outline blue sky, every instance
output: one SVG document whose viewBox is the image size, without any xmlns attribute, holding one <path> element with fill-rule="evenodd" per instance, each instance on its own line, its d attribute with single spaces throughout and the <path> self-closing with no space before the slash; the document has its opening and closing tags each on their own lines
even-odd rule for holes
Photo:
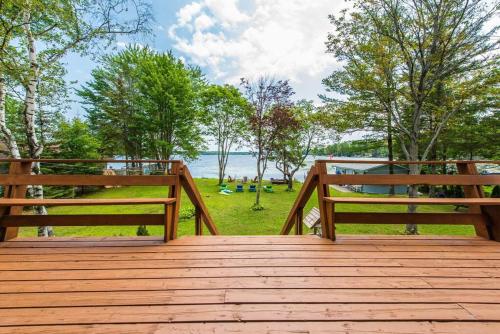
<svg viewBox="0 0 500 334">
<path fill-rule="evenodd" d="M 325 54 L 325 40 L 330 27 L 327 14 L 336 13 L 347 4 L 343 1 L 319 0 L 310 1 L 296 0 L 161 0 L 151 0 L 155 20 L 153 27 L 154 36 L 135 40 L 140 44 L 149 46 L 159 51 L 171 50 L 188 63 L 200 66 L 211 82 L 238 84 L 240 77 L 254 78 L 260 75 L 269 75 L 290 80 L 296 91 L 296 98 L 306 98 L 319 102 L 317 95 L 323 91 L 320 81 L 338 65 L 331 55 Z M 65 60 L 68 69 L 67 80 L 75 82 L 72 87 L 77 88 L 83 83 L 91 79 L 91 71 L 96 65 L 96 60 L 71 54 Z M 78 103 L 72 103 L 70 116 L 83 116 L 84 112 Z M 133 41 L 124 37 L 117 39 L 114 53 Z"/>
</svg>

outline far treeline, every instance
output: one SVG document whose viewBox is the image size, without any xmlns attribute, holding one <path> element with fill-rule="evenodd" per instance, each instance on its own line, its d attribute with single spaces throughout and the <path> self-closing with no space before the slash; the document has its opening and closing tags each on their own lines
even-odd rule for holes
<svg viewBox="0 0 500 334">
<path fill-rule="evenodd" d="M 346 141 L 320 147 L 316 147 L 311 150 L 311 154 L 317 156 L 344 157 L 361 157 L 384 158 L 388 156 L 387 142 L 382 139 L 364 139 L 362 140 L 358 140 Z"/>
</svg>

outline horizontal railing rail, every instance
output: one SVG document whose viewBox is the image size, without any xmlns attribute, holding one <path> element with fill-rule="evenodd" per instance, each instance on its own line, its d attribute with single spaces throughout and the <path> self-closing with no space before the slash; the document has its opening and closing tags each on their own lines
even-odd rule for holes
<svg viewBox="0 0 500 334">
<path fill-rule="evenodd" d="M 500 175 L 482 175 L 477 172 L 476 163 L 499 165 L 500 161 L 481 160 L 477 161 L 411 161 L 347 160 L 317 160 L 309 172 L 296 200 L 281 230 L 281 234 L 289 234 L 295 225 L 295 234 L 302 234 L 304 209 L 314 190 L 317 191 L 322 236 L 335 240 L 335 224 L 416 224 L 473 225 L 477 235 L 494 240 L 500 241 L 500 198 L 486 198 L 482 186 L 500 184 Z M 465 198 L 431 198 L 419 197 L 407 198 L 391 196 L 385 197 L 339 197 L 331 196 L 330 185 L 378 185 L 382 186 L 423 185 L 463 186 Z M 441 175 L 431 174 L 419 175 L 397 174 L 328 174 L 327 165 L 334 163 L 367 164 L 391 164 L 395 165 L 416 164 L 424 165 L 447 164 L 456 164 L 459 174 L 451 175 L 447 174 Z M 338 212 L 336 207 L 340 204 L 364 205 L 368 204 L 387 205 L 448 205 L 465 206 L 469 209 L 467 213 L 444 213 Z"/>
<path fill-rule="evenodd" d="M 164 241 L 171 240 L 177 238 L 177 227 L 179 220 L 179 211 L 181 195 L 181 189 L 184 189 L 195 208 L 195 234 L 202 235 L 202 224 L 206 225 L 211 234 L 219 234 L 186 165 L 178 160 L 109 160 L 43 159 L 38 160 L 28 159 L 0 159 L 0 161 L 9 162 L 9 174 L 0 175 L 0 183 L 4 188 L 4 198 L 0 199 L 0 240 L 8 240 L 17 236 L 19 227 L 36 226 L 103 226 L 114 225 L 118 226 L 135 225 L 164 225 Z M 57 198 L 41 199 L 26 198 L 27 188 L 31 185 L 67 186 L 168 186 L 168 194 L 161 198 L 127 198 L 93 199 L 88 198 L 64 199 Z M 86 163 L 103 162 L 110 163 L 123 162 L 128 164 L 133 162 L 140 163 L 154 162 L 168 165 L 166 175 L 99 175 L 69 174 L 59 175 L 55 174 L 33 175 L 31 171 L 33 162 L 41 162 L 49 164 L 68 163 Z M 28 215 L 22 213 L 25 206 L 67 206 L 144 205 L 147 204 L 163 205 L 164 214 L 110 214 Z"/>
<path fill-rule="evenodd" d="M 500 175 L 382 175 L 378 174 L 362 175 L 324 175 L 324 182 L 328 184 L 361 185 L 361 184 L 372 185 L 488 185 L 500 183 Z"/>
<path fill-rule="evenodd" d="M 176 180 L 176 175 L 89 175 L 58 175 L 52 174 L 50 175 L 0 175 L 0 184 L 5 185 L 39 185 L 62 186 L 146 186 L 170 186 L 175 184 Z"/>
</svg>

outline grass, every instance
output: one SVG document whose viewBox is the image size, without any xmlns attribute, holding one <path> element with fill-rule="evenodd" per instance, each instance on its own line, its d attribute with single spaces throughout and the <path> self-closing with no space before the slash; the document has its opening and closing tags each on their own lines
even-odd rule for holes
<svg viewBox="0 0 500 334">
<path fill-rule="evenodd" d="M 281 228 L 291 208 L 300 188 L 300 184 L 295 185 L 296 191 L 288 192 L 285 185 L 273 185 L 274 193 L 261 193 L 261 202 L 265 209 L 261 211 L 255 211 L 251 209 L 256 195 L 247 191 L 226 196 L 220 195 L 216 180 L 212 179 L 196 179 L 196 183 L 209 210 L 221 234 L 226 235 L 278 235 Z M 61 207 L 49 207 L 49 214 L 82 214 L 145 213 L 162 213 L 162 207 L 157 205 L 138 205 L 130 206 Z M 56 236 L 128 236 L 136 234 L 137 226 L 97 226 L 95 227 L 55 227 Z M 85 196 L 90 198 L 162 197 L 167 196 L 167 187 L 149 187 L 126 187 L 107 189 Z M 405 225 L 337 225 L 337 233 L 352 234 L 403 234 Z M 421 234 L 466 235 L 474 235 L 474 229 L 470 226 L 422 225 L 418 227 Z M 406 212 L 406 207 L 402 205 L 368 205 L 342 204 L 337 207 L 338 211 L 397 212 Z M 194 235 L 194 218 L 180 220 L 178 231 L 179 235 Z M 453 212 L 454 206 L 422 206 L 417 207 L 419 212 Z M 181 213 L 189 212 L 192 207 L 187 196 L 183 193 L 181 201 Z M 21 228 L 20 236 L 36 236 L 36 228 Z M 148 230 L 151 235 L 162 235 L 162 226 L 148 226 Z M 354 193 L 342 193 L 332 189 L 334 196 L 378 196 Z M 313 206 L 317 206 L 317 197 L 314 193 L 305 210 L 305 215 Z M 234 190 L 235 186 L 233 182 L 229 188 Z"/>
</svg>

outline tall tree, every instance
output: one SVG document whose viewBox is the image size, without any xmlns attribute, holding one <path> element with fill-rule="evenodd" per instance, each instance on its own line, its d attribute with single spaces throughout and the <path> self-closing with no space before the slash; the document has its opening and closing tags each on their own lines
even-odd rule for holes
<svg viewBox="0 0 500 334">
<path fill-rule="evenodd" d="M 219 171 L 218 180 L 219 184 L 223 183 L 230 151 L 242 142 L 245 137 L 247 130 L 249 106 L 246 100 L 241 94 L 238 89 L 233 86 L 227 85 L 222 86 L 216 85 L 210 85 L 202 92 L 202 105 L 205 110 L 206 134 L 213 138 L 217 146 L 218 167 Z"/>
<path fill-rule="evenodd" d="M 318 112 L 312 101 L 304 100 L 300 100 L 292 108 L 284 108 L 281 112 L 285 114 L 279 118 L 282 127 L 278 133 L 272 158 L 275 162 L 277 169 L 282 172 L 285 179 L 288 185 L 287 190 L 292 192 L 294 176 L 299 169 L 305 165 L 304 163 L 312 148 L 317 145 L 326 137 L 326 129 L 323 128 Z"/>
<path fill-rule="evenodd" d="M 485 31 L 484 26 L 499 8 L 499 4 L 488 5 L 486 1 L 478 0 L 467 1 L 449 0 L 434 1 L 430 0 L 382 0 L 378 1 L 355 1 L 350 17 L 365 22 L 360 31 L 362 36 L 373 38 L 378 41 L 375 46 L 379 45 L 392 51 L 382 53 L 387 58 L 395 61 L 392 72 L 393 96 L 389 110 L 392 123 L 403 153 L 407 160 L 416 161 L 427 159 L 432 153 L 436 142 L 450 120 L 457 114 L 462 112 L 480 95 L 484 84 L 492 85 L 490 73 L 498 64 L 498 55 L 493 52 L 499 44 L 492 39 L 498 27 Z M 410 174 L 420 174 L 421 166 L 413 163 L 410 167 Z M 417 227 L 409 223 L 406 228 L 407 233 L 417 233 Z M 410 186 L 409 197 L 417 197 L 417 186 Z M 415 212 L 416 206 L 410 206 L 408 211 Z M 344 39 L 344 35 L 340 33 L 339 38 Z"/>
<path fill-rule="evenodd" d="M 287 80 L 276 80 L 272 78 L 260 77 L 254 82 L 241 78 L 241 85 L 251 106 L 251 113 L 249 119 L 251 135 L 250 143 L 254 154 L 257 160 L 257 184 L 256 199 L 252 209 L 261 211 L 263 207 L 260 203 L 260 199 L 263 176 L 267 168 L 269 158 L 273 151 L 274 144 L 278 133 L 280 129 L 279 124 L 275 122 L 276 118 L 273 118 L 273 108 L 287 107 L 291 105 L 290 97 L 294 94 L 294 92 Z"/>
<path fill-rule="evenodd" d="M 147 141 L 146 130 L 148 125 L 146 121 L 146 106 L 141 99 L 137 82 L 140 75 L 140 63 L 146 58 L 150 56 L 151 51 L 136 46 L 132 46 L 115 55 L 102 57 L 101 66 L 92 71 L 92 80 L 83 85 L 78 93 L 82 98 L 84 107 L 87 112 L 90 127 L 100 141 L 101 153 L 108 156 L 123 155 L 127 159 L 140 159 L 147 156 Z"/>
<path fill-rule="evenodd" d="M 147 31 L 147 23 L 149 19 L 149 7 L 139 1 L 118 0 L 114 1 L 99 0 L 95 1 L 81 0 L 15 0 L 5 8 L 9 14 L 6 19 L 8 27 L 16 27 L 12 31 L 13 38 L 4 39 L 11 45 L 2 49 L 1 66 L 0 70 L 6 69 L 7 75 L 11 76 L 24 91 L 24 100 L 23 117 L 29 157 L 35 159 L 39 159 L 43 151 L 43 144 L 37 135 L 36 122 L 39 83 L 44 73 L 60 61 L 62 57 L 70 51 L 84 53 L 93 49 L 97 46 L 108 46 L 118 35 L 131 34 Z M 31 188 L 33 198 L 43 198 L 43 187 L 36 185 Z M 13 138 L 3 131 L 12 155 L 19 153 L 11 142 Z M 52 235 L 51 227 L 43 227 L 39 229 L 39 236 Z M 33 174 L 41 174 L 40 164 L 34 161 L 32 169 Z M 40 214 L 47 214 L 45 207 L 35 207 L 35 213 Z M 20 15 L 11 14 L 17 11 Z M 0 77 L 6 75 L 0 72 Z"/>
<path fill-rule="evenodd" d="M 386 140 L 388 152 L 388 160 L 392 162 L 394 155 L 394 150 L 392 110 L 397 96 L 397 83 L 395 79 L 398 62 L 398 50 L 396 45 L 389 39 L 365 28 L 369 21 L 369 17 L 359 14 L 351 15 L 347 10 L 343 10 L 338 17 L 330 14 L 329 18 L 336 31 L 328 35 L 327 46 L 327 52 L 332 53 L 337 59 L 345 62 L 343 68 L 335 71 L 328 77 L 323 79 L 323 83 L 329 92 L 340 94 L 348 99 L 337 99 L 323 95 L 319 96 L 327 103 L 331 105 L 345 120 L 343 124 L 352 130 L 372 131 Z M 389 173 L 393 175 L 393 165 L 389 165 Z M 395 194 L 393 185 L 390 189 L 390 193 Z"/>
<path fill-rule="evenodd" d="M 147 114 L 150 149 L 151 153 L 156 158 L 169 160 L 174 154 L 190 159 L 197 157 L 204 143 L 201 133 L 200 125 L 203 118 L 203 114 L 199 107 L 200 97 L 204 83 L 204 79 L 199 69 L 186 66 L 182 61 L 174 56 L 171 52 L 165 53 L 151 52 L 149 56 L 142 60 L 139 65 L 138 88 Z"/>
<path fill-rule="evenodd" d="M 393 118 L 401 136 L 402 150 L 409 161 L 426 160 L 436 141 L 451 117 L 462 110 L 464 105 L 475 96 L 490 68 L 497 65 L 495 60 L 498 56 L 492 53 L 499 43 L 491 39 L 499 27 L 484 32 L 484 26 L 499 8 L 498 2 L 488 9 L 485 1 L 477 0 L 468 1 L 448 0 L 435 1 L 427 0 L 416 1 L 402 0 L 383 0 L 377 3 L 367 3 L 359 2 L 360 7 L 369 17 L 375 32 L 390 39 L 399 49 L 403 62 L 399 72 L 400 82 L 404 83 L 403 97 L 409 106 L 403 110 L 395 105 Z M 448 84 L 453 98 L 447 109 L 434 117 L 435 125 L 429 134 L 427 142 L 421 147 L 421 136 L 424 131 L 426 105 L 431 103 L 432 94 L 439 84 Z M 410 174 L 419 174 L 421 166 L 413 163 L 410 167 Z M 407 233 L 417 233 L 417 225 L 407 224 Z M 416 197 L 418 193 L 416 186 L 410 186 L 410 197 Z M 414 212 L 416 207 L 410 207 L 410 212 Z"/>
<path fill-rule="evenodd" d="M 144 157 L 169 160 L 173 155 L 189 158 L 196 157 L 203 144 L 201 125 L 203 118 L 203 110 L 199 107 L 201 93 L 204 89 L 204 80 L 199 69 L 189 67 L 170 53 L 157 53 L 148 48 L 131 47 L 113 56 L 104 57 L 102 66 L 92 72 L 93 79 L 85 84 L 78 93 L 83 98 L 91 128 L 102 143 L 103 153 L 112 156 L 122 153 L 127 157 L 140 159 Z"/>
</svg>

